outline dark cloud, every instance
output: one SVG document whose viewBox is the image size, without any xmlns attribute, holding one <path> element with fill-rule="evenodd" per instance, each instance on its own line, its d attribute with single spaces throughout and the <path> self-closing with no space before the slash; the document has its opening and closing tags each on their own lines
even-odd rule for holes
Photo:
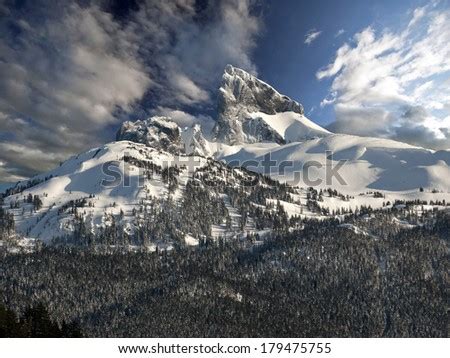
<svg viewBox="0 0 450 358">
<path fill-rule="evenodd" d="M 419 123 L 424 122 L 429 115 L 424 107 L 420 106 L 409 106 L 411 107 L 406 107 L 406 108 L 401 118 L 405 121 L 403 122 L 412 123 Z"/>
<path fill-rule="evenodd" d="M 119 125 L 121 120 L 145 116 L 163 109 L 186 119 L 202 110 L 214 108 L 214 94 L 223 68 L 228 62 L 256 72 L 250 56 L 261 25 L 259 19 L 252 12 L 253 0 L 196 1 L 186 0 L 130 2 L 126 7 L 119 1 L 65 3 L 52 1 L 37 1 L 14 4 L 0 1 L 0 111 L 0 182 L 29 176 L 41 170 L 48 169 L 70 155 L 111 139 L 113 135 L 104 128 L 110 129 Z"/>
<path fill-rule="evenodd" d="M 327 129 L 336 133 L 343 133 L 364 136 L 384 137 L 426 148 L 432 148 L 437 150 L 450 149 L 450 129 L 446 127 L 437 128 L 429 112 L 422 106 L 406 106 L 402 105 L 397 111 L 393 111 L 392 108 L 348 106 L 350 105 L 335 104 L 336 120 L 326 127 Z"/>
<path fill-rule="evenodd" d="M 335 110 L 336 120 L 326 127 L 327 129 L 336 133 L 344 133 L 363 136 L 386 136 L 389 134 L 388 125 L 392 119 L 392 114 L 386 110 L 380 107 L 367 107 L 353 106 L 341 104 L 337 104 L 334 108 Z"/>
<path fill-rule="evenodd" d="M 252 72 L 257 72 L 251 60 L 250 54 L 255 45 L 255 36 L 258 32 L 260 27 L 259 19 L 251 14 L 250 7 L 252 1 L 227 0 L 218 2 L 210 1 L 199 6 L 197 1 L 172 1 L 170 6 L 160 1 L 147 1 L 147 6 L 137 13 L 132 22 L 138 33 L 143 37 L 141 51 L 144 58 L 151 59 L 149 70 L 155 84 L 149 95 L 161 105 L 169 106 L 178 105 L 199 106 L 211 101 L 211 91 L 216 88 L 224 67 L 228 63 L 234 63 Z"/>
<path fill-rule="evenodd" d="M 392 137 L 404 142 L 427 148 L 442 149 L 450 149 L 450 132 L 448 128 L 430 128 L 427 124 L 427 120 L 429 119 L 430 115 L 424 107 L 420 106 L 412 106 L 408 108 L 407 107 L 400 120 L 392 129 L 391 137 Z"/>
</svg>

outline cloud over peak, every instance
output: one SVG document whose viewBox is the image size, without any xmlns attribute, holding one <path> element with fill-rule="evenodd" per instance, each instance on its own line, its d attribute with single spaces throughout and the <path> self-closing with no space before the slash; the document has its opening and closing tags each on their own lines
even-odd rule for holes
<svg viewBox="0 0 450 358">
<path fill-rule="evenodd" d="M 259 17 L 252 13 L 252 0 L 233 0 L 209 1 L 179 0 L 169 1 L 149 0 L 140 2 L 119 19 L 108 7 L 109 1 L 69 5 L 43 0 L 2 7 L 0 21 L 0 110 L 0 141 L 1 181 L 9 181 L 35 174 L 39 170 L 49 169 L 72 154 L 111 139 L 107 128 L 118 125 L 123 118 L 147 116 L 154 108 L 163 107 L 185 110 L 213 107 L 211 92 L 217 85 L 225 65 L 230 62 L 256 73 L 251 57 L 261 25 Z M 42 163 L 41 167 L 35 168 L 36 161 Z M 10 148 L 21 148 L 21 154 Z"/>
</svg>

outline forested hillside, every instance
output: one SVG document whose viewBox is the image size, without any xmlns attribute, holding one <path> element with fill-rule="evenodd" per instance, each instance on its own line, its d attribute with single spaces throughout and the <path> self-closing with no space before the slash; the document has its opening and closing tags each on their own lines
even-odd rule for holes
<svg viewBox="0 0 450 358">
<path fill-rule="evenodd" d="M 403 228 L 387 214 L 376 212 L 369 221 L 366 215 L 354 216 L 351 228 L 333 220 L 304 222 L 302 230 L 275 234 L 258 244 L 253 236 L 237 241 L 204 242 L 197 248 L 180 247 L 175 250 L 150 253 L 142 251 L 136 252 L 112 251 L 101 253 L 93 248 L 46 247 L 29 253 L 11 253 L 4 249 L 1 255 L 0 285 L 2 303 L 22 316 L 27 308 L 40 301 L 47 306 L 52 319 L 59 323 L 75 322 L 86 336 L 139 336 L 162 337 L 168 336 L 215 337 L 221 336 L 284 337 L 444 337 L 448 335 L 447 319 L 450 219 L 447 214 L 434 213 L 425 224 L 414 228 Z"/>
</svg>

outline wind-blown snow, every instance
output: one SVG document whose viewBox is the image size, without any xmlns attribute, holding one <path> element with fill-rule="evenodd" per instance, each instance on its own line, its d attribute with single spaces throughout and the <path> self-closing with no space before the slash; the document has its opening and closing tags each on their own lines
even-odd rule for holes
<svg viewBox="0 0 450 358">
<path fill-rule="evenodd" d="M 303 115 L 298 113 L 289 111 L 270 115 L 262 112 L 255 112 L 250 114 L 251 118 L 260 118 L 272 128 L 287 142 L 296 142 L 326 136 L 332 133 L 316 124 Z"/>
<path fill-rule="evenodd" d="M 278 180 L 302 186 L 310 186 L 305 180 L 304 172 L 310 163 L 314 164 L 309 170 L 311 180 L 322 179 L 322 183 L 317 187 L 326 187 L 325 168 L 327 164 L 335 166 L 341 160 L 346 162 L 338 172 L 345 182 L 344 184 L 334 179 L 329 185 L 345 193 L 360 193 L 369 190 L 375 190 L 399 192 L 414 191 L 420 197 L 419 188 L 435 189 L 446 193 L 450 193 L 450 151 L 444 151 L 436 152 L 391 140 L 339 134 L 334 134 L 322 138 L 283 145 L 276 145 L 247 144 L 231 149 L 226 147 L 217 153 L 217 157 L 228 162 L 237 162 L 244 163 L 251 160 L 262 162 L 266 154 L 270 153 L 270 158 L 276 162 L 278 166 L 283 163 L 288 163 L 292 165 L 285 168 L 285 172 L 280 174 L 278 167 L 274 166 L 270 175 Z M 300 182 L 293 181 L 295 173 L 302 173 Z M 327 161 L 326 151 L 332 152 L 332 160 Z M 264 168 L 261 166 L 251 169 L 260 172 L 264 172 Z M 316 168 L 317 164 L 322 168 Z"/>
</svg>

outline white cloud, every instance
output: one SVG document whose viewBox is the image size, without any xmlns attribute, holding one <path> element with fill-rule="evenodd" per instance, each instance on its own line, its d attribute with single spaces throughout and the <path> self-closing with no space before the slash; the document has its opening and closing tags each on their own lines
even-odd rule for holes
<svg viewBox="0 0 450 358">
<path fill-rule="evenodd" d="M 425 7 L 421 7 L 414 9 L 412 18 L 409 23 L 408 26 L 408 28 L 410 28 L 416 24 L 425 16 L 426 12 L 426 7 L 424 6 Z"/>
<path fill-rule="evenodd" d="M 189 104 L 201 102 L 205 102 L 209 100 L 209 93 L 201 88 L 193 82 L 190 78 L 183 74 L 177 73 L 170 76 L 169 82 L 170 81 L 176 91 L 175 93 L 179 101 L 183 104 Z"/>
<path fill-rule="evenodd" d="M 315 29 L 311 29 L 306 33 L 304 43 L 308 45 L 309 45 L 313 42 L 319 37 L 322 32 Z"/>
<path fill-rule="evenodd" d="M 320 105 L 320 107 L 324 107 L 332 104 L 335 103 L 336 99 L 336 92 L 331 92 L 328 97 L 324 98 L 321 102 Z"/>
<path fill-rule="evenodd" d="M 426 93 L 431 90 L 432 90 L 434 86 L 434 82 L 431 80 L 429 81 L 427 81 L 417 86 L 416 87 L 414 90 L 412 95 L 413 97 L 416 101 L 420 101 L 422 97 L 426 96 Z"/>
<path fill-rule="evenodd" d="M 438 149 L 449 147 L 448 130 L 450 126 L 449 119 L 435 111 L 445 108 L 446 103 L 450 103 L 450 91 L 444 80 L 450 76 L 450 11 L 429 10 L 425 8 L 418 8 L 413 13 L 412 18 L 402 32 L 385 31 L 380 35 L 370 26 L 354 36 L 353 42 L 345 44 L 338 49 L 334 61 L 316 73 L 317 79 L 333 78 L 329 96 L 322 100 L 321 106 L 334 105 L 337 121 L 330 126 L 336 131 L 364 135 L 380 135 Z M 421 113 L 416 123 L 407 120 L 412 108 L 421 108 Z M 418 135 L 421 129 L 427 135 Z"/>
<path fill-rule="evenodd" d="M 335 35 L 336 38 L 344 34 L 345 32 L 345 30 L 343 29 L 341 29 L 337 31 Z"/>
</svg>

